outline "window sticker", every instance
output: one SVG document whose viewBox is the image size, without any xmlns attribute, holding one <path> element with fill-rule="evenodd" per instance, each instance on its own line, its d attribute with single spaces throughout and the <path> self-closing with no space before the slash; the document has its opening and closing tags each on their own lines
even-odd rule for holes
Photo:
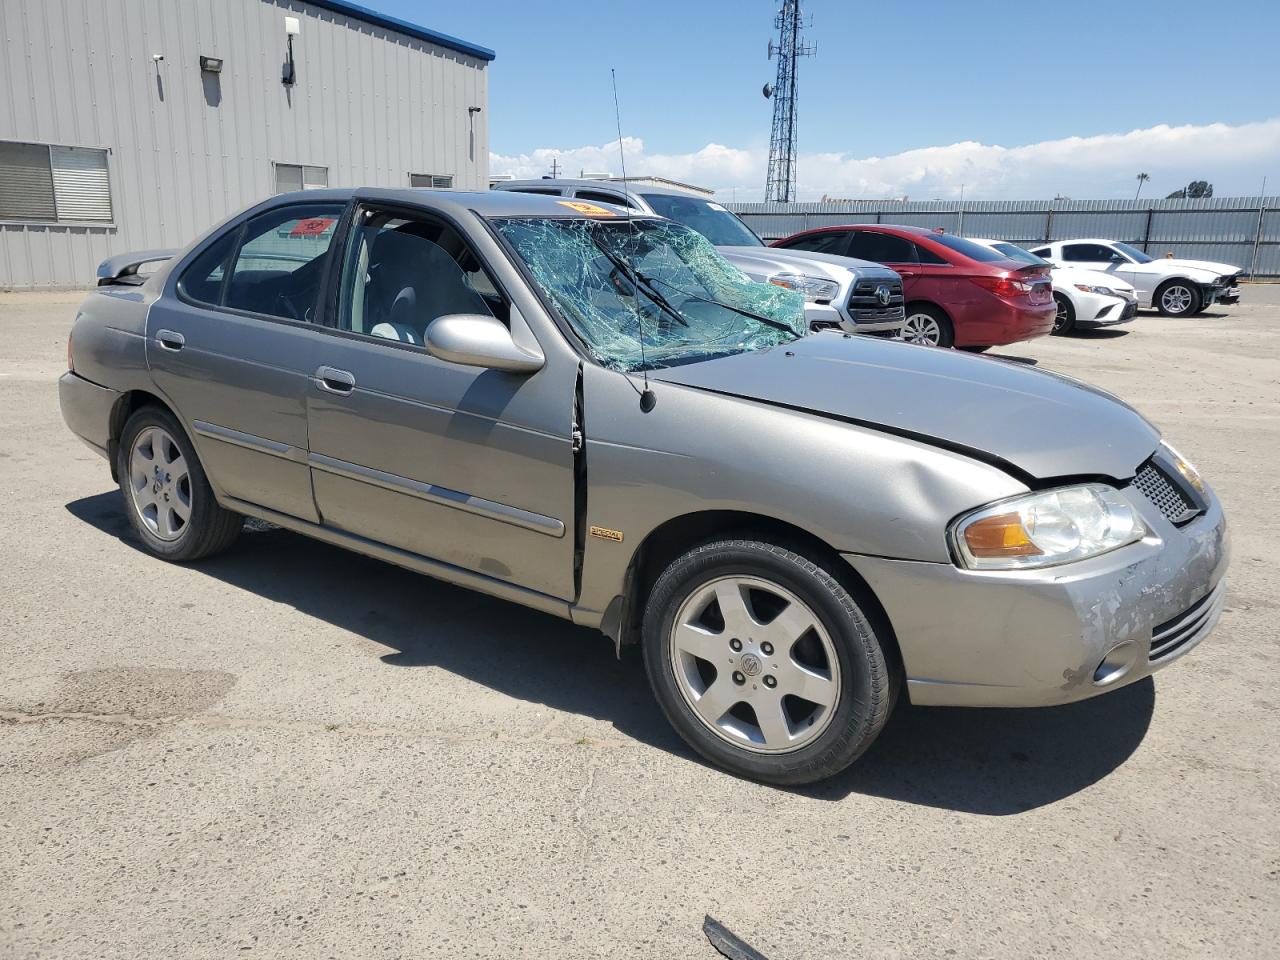
<svg viewBox="0 0 1280 960">
<path fill-rule="evenodd" d="M 583 214 L 599 216 L 606 216 L 610 217 L 617 216 L 616 213 L 598 205 L 579 201 L 563 201 L 557 201 L 561 205 L 565 206 Z"/>
</svg>

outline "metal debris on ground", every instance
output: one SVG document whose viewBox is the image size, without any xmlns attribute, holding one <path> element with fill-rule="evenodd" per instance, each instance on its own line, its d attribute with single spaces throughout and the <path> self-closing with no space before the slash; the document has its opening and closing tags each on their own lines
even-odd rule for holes
<svg viewBox="0 0 1280 960">
<path fill-rule="evenodd" d="M 710 916 L 705 914 L 702 930 L 712 945 L 720 953 L 731 960 L 768 960 L 762 954 L 739 938 Z"/>
</svg>

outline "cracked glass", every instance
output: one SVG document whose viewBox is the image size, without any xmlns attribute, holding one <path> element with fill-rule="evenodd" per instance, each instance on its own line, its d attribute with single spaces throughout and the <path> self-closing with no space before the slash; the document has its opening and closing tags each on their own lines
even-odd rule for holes
<svg viewBox="0 0 1280 960">
<path fill-rule="evenodd" d="M 509 242 L 543 291 L 603 367 L 624 371 L 650 369 L 765 348 L 796 340 L 805 333 L 804 298 L 792 290 L 753 281 L 722 257 L 703 235 L 670 221 L 643 219 L 510 218 L 493 220 L 494 226 Z"/>
</svg>

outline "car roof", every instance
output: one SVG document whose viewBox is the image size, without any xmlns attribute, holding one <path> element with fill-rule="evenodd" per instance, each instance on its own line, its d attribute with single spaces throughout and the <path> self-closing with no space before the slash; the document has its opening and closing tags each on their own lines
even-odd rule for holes
<svg viewBox="0 0 1280 960">
<path fill-rule="evenodd" d="M 514 192 L 519 189 L 548 188 L 583 189 L 609 191 L 621 194 L 654 195 L 665 195 L 707 200 L 712 199 L 686 190 L 630 181 L 564 178 L 557 179 L 544 178 L 520 180 L 501 181 L 493 185 L 494 192 Z"/>
<path fill-rule="evenodd" d="M 583 213 L 565 206 L 560 197 L 507 191 L 472 192 L 418 188 L 359 187 L 305 190 L 274 196 L 266 203 L 267 208 L 298 202 L 337 201 L 345 202 L 354 197 L 361 200 L 407 205 L 459 216 L 469 211 L 484 217 L 543 216 L 581 217 Z"/>
</svg>

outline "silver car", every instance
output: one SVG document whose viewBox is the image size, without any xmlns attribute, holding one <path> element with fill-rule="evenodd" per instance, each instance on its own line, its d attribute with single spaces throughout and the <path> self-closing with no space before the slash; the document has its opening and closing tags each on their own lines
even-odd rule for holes
<svg viewBox="0 0 1280 960">
<path fill-rule="evenodd" d="M 810 782 L 844 769 L 875 740 L 901 693 L 920 705 L 1041 706 L 1080 700 L 1140 679 L 1190 651 L 1218 621 L 1228 552 L 1222 506 L 1195 470 L 1135 411 L 1091 386 L 1015 364 L 832 331 L 806 335 L 801 295 L 742 278 L 701 235 L 671 221 L 550 197 L 361 188 L 278 196 L 231 218 L 145 276 L 139 264 L 167 256 L 157 251 L 107 261 L 74 326 L 59 394 L 66 424 L 109 461 L 137 540 L 157 557 L 190 562 L 232 546 L 245 515 L 599 629 L 618 645 L 640 643 L 651 685 L 669 721 L 699 754 L 736 773 L 774 783 Z"/>
</svg>

